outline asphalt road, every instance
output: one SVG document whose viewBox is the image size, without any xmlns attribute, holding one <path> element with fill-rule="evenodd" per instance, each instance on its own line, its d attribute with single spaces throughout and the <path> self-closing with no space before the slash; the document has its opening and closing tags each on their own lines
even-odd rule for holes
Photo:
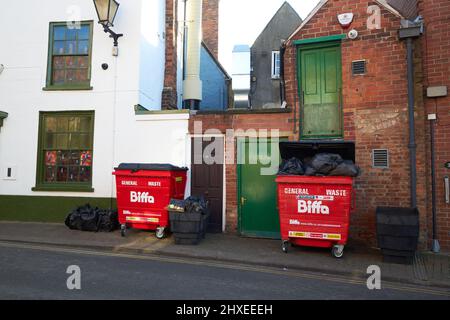
<svg viewBox="0 0 450 320">
<path fill-rule="evenodd" d="M 287 270 L 192 260 L 88 251 L 21 244 L 10 244 L 0 243 L 0 299 L 187 299 L 191 300 L 204 299 L 246 299 L 250 300 L 283 299 L 450 299 L 449 292 L 442 289 L 386 283 L 382 282 L 382 290 L 368 290 L 364 281 L 353 279 Z M 70 265 L 79 266 L 81 271 L 81 290 L 69 290 L 66 283 L 69 276 L 66 272 Z"/>
</svg>

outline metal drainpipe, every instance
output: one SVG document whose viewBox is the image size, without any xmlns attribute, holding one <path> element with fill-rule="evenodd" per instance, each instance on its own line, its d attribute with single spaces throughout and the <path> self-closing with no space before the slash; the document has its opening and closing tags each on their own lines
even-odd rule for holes
<svg viewBox="0 0 450 320">
<path fill-rule="evenodd" d="M 285 103 L 286 97 L 285 76 L 284 67 L 285 67 L 284 60 L 286 48 L 284 41 L 280 48 L 280 96 L 281 104 Z"/>
<path fill-rule="evenodd" d="M 410 36 L 407 40 L 407 63 L 408 85 L 408 102 L 409 124 L 409 143 L 408 147 L 410 151 L 410 185 L 411 203 L 411 207 L 416 208 L 417 206 L 417 192 L 416 188 L 417 182 L 416 154 L 417 147 L 415 139 L 415 124 L 414 107 L 415 103 L 414 94 L 414 66 L 413 55 L 414 51 L 413 46 L 413 40 Z"/>
<path fill-rule="evenodd" d="M 440 252 L 440 247 L 439 242 L 437 238 L 437 223 L 436 200 L 436 181 L 435 158 L 435 120 L 430 120 L 430 129 L 431 151 L 431 165 L 432 187 L 432 251 L 436 253 Z"/>
<path fill-rule="evenodd" d="M 401 24 L 407 26 L 399 29 L 399 38 L 402 40 L 406 40 L 407 46 L 407 70 L 408 92 L 408 106 L 409 128 L 409 142 L 408 146 L 410 155 L 410 189 L 411 207 L 416 208 L 417 206 L 417 179 L 416 156 L 416 151 L 417 147 L 415 137 L 415 124 L 414 109 L 415 105 L 414 92 L 414 56 L 413 39 L 420 37 L 423 31 L 421 24 L 416 24 L 409 21 L 403 20 Z"/>
</svg>

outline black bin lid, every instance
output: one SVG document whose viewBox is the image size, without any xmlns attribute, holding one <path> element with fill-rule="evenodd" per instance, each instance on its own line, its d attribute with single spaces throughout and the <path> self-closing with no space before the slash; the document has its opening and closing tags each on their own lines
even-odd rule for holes
<svg viewBox="0 0 450 320">
<path fill-rule="evenodd" d="M 187 171 L 188 169 L 183 167 L 179 167 L 169 164 L 157 164 L 135 163 L 123 163 L 118 166 L 115 170 L 121 170 L 142 171 L 140 170 L 149 171 Z"/>
<path fill-rule="evenodd" d="M 279 143 L 281 158 L 284 160 L 288 160 L 294 157 L 299 159 L 303 159 L 309 157 L 313 157 L 319 153 L 329 153 L 338 154 L 345 160 L 351 160 L 355 163 L 355 143 L 351 141 L 322 140 L 321 140 L 313 140 L 309 141 L 283 142 Z"/>
</svg>

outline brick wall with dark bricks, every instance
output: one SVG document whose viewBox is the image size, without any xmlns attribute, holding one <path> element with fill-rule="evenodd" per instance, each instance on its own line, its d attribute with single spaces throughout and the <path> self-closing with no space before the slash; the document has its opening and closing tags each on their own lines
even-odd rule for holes
<svg viewBox="0 0 450 320">
<path fill-rule="evenodd" d="M 401 19 L 381 6 L 381 30 L 367 30 L 367 7 L 378 3 L 370 1 L 330 0 L 293 39 L 305 39 L 340 34 L 348 31 L 341 28 L 336 19 L 337 14 L 347 12 L 356 13 L 352 27 L 360 32 L 357 40 L 342 40 L 344 139 L 356 141 L 357 161 L 362 170 L 362 175 L 356 181 L 356 210 L 352 216 L 351 239 L 364 241 L 368 245 L 376 245 L 375 226 L 375 210 L 377 206 L 410 206 L 410 188 L 408 136 L 406 45 L 397 38 Z M 450 98 L 426 99 L 426 86 L 450 85 L 450 66 L 449 62 L 450 36 L 449 26 L 450 4 L 447 0 L 428 0 L 426 8 L 423 1 L 419 2 L 420 12 L 426 20 L 427 35 L 415 42 L 415 109 L 417 152 L 417 197 L 421 223 L 420 246 L 423 250 L 430 245 L 431 231 L 429 123 L 426 119 L 426 113 L 437 113 L 436 136 L 438 235 L 443 251 L 449 251 L 449 220 L 450 206 L 444 202 L 443 177 L 450 173 L 442 164 L 450 160 Z M 294 112 L 278 114 L 219 114 L 197 115 L 191 119 L 190 130 L 193 134 L 193 121 L 202 121 L 204 130 L 211 128 L 219 129 L 223 133 L 230 128 L 245 130 L 251 128 L 278 129 L 292 140 L 300 139 L 298 118 L 300 107 L 296 74 L 296 48 L 288 45 L 285 56 L 286 97 L 289 107 L 294 108 Z M 226 165 L 226 207 L 227 231 L 236 232 L 238 215 L 236 165 Z M 372 164 L 372 149 L 388 149 L 390 153 L 390 167 L 386 169 L 373 169 Z M 363 76 L 353 76 L 351 72 L 351 61 L 363 59 L 367 60 L 367 73 Z"/>
<path fill-rule="evenodd" d="M 355 16 L 351 28 L 358 30 L 359 36 L 356 40 L 344 39 L 342 43 L 342 68 L 344 128 L 344 139 L 356 141 L 356 160 L 362 171 L 362 175 L 356 179 L 356 209 L 351 220 L 351 238 L 364 241 L 368 245 L 376 245 L 375 214 L 376 206 L 410 207 L 410 180 L 409 157 L 406 46 L 398 37 L 398 30 L 400 26 L 400 18 L 373 1 L 353 0 L 330 0 L 318 12 L 295 36 L 293 40 L 321 37 L 346 33 L 337 21 L 337 14 L 353 12 Z M 428 207 L 427 202 L 426 140 L 425 129 L 424 110 L 420 97 L 416 102 L 417 173 L 417 197 L 421 223 L 420 243 L 423 248 L 428 237 L 427 218 Z M 297 48 L 291 43 L 286 49 L 285 62 L 286 94 L 288 105 L 300 111 L 296 73 Z M 388 169 L 375 169 L 372 165 L 372 149 L 389 149 L 390 165 Z M 381 29 L 369 30 L 366 23 L 369 17 L 367 10 L 369 5 L 379 5 L 381 9 Z M 351 63 L 356 60 L 367 60 L 367 74 L 354 76 L 351 71 Z M 416 79 L 416 91 L 421 92 L 421 82 Z"/>
<path fill-rule="evenodd" d="M 426 113 L 433 113 L 437 114 L 437 120 L 434 124 L 435 132 L 436 199 L 437 219 L 437 237 L 443 251 L 450 251 L 450 205 L 445 202 L 444 176 L 450 177 L 450 170 L 445 168 L 444 164 L 450 161 L 450 96 L 435 98 L 427 98 L 426 91 L 427 87 L 436 86 L 446 86 L 450 89 L 450 1 L 446 0 L 423 0 L 419 2 L 419 10 L 425 21 L 425 33 L 421 38 L 423 62 L 423 80 L 424 86 L 423 91 Z M 429 240 L 431 241 L 432 220 L 431 205 L 431 198 L 428 206 L 430 206 L 428 224 L 429 234 Z M 430 170 L 431 166 L 431 150 L 427 149 L 428 177 L 431 176 Z M 430 146 L 429 138 L 430 128 L 429 122 L 427 125 L 427 139 L 426 146 Z M 430 186 L 427 193 L 431 194 Z M 431 183 L 430 177 L 428 180 Z"/>
<path fill-rule="evenodd" d="M 198 114 L 191 117 L 190 121 L 189 132 L 194 135 L 194 122 L 199 121 L 202 125 L 202 133 L 209 129 L 214 129 L 219 130 L 222 134 L 226 134 L 227 129 L 241 130 L 256 129 L 254 130 L 267 129 L 269 134 L 271 129 L 277 129 L 282 136 L 291 140 L 295 139 L 293 124 L 292 119 L 293 113 L 268 113 L 266 114 L 248 113 L 246 114 Z M 225 168 L 226 174 L 225 188 L 226 190 L 226 232 L 237 233 L 238 223 L 237 181 L 237 156 L 236 137 L 231 137 L 225 142 L 229 145 L 234 146 L 233 161 L 234 164 L 226 164 Z"/>
<path fill-rule="evenodd" d="M 165 69 L 164 86 L 162 94 L 162 109 L 164 110 L 177 109 L 177 27 L 177 6 L 178 0 L 166 0 L 165 33 Z"/>
<path fill-rule="evenodd" d="M 219 40 L 219 4 L 220 0 L 203 0 L 203 17 L 202 22 L 203 36 L 203 40 L 207 46 L 211 51 L 216 58 L 218 58 Z"/>
</svg>

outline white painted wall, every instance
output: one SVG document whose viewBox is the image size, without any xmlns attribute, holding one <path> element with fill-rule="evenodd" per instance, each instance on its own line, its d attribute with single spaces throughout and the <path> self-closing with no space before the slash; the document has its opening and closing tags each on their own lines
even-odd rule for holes
<svg viewBox="0 0 450 320">
<path fill-rule="evenodd" d="M 70 196 L 85 197 L 109 197 L 115 195 L 114 181 L 111 170 L 121 162 L 170 162 L 181 165 L 185 164 L 186 145 L 183 139 L 187 136 L 188 122 L 186 114 L 183 119 L 170 119 L 154 121 L 150 116 L 136 116 L 133 107 L 139 103 L 148 109 L 161 109 L 161 95 L 164 77 L 164 42 L 163 35 L 165 16 L 165 0 L 122 0 L 113 30 L 125 34 L 119 41 L 119 57 L 112 57 L 112 41 L 98 24 L 94 23 L 92 69 L 91 83 L 93 91 L 43 91 L 46 81 L 49 22 L 73 20 L 97 20 L 92 0 L 26 0 L 22 1 L 8 1 L 6 10 L 0 10 L 0 36 L 2 43 L 0 50 L 0 63 L 6 67 L 0 77 L 0 110 L 10 113 L 0 132 L 0 195 Z M 64 111 L 69 110 L 95 110 L 93 173 L 93 183 L 94 193 L 32 192 L 35 185 L 39 111 Z M 6 180 L 4 167 L 17 167 L 16 180 Z M 101 68 L 102 63 L 109 63 L 109 69 L 105 71 Z M 0 0 L 4 9 L 6 0 Z"/>
<path fill-rule="evenodd" d="M 161 95 L 163 88 L 165 57 L 165 50 L 161 50 L 161 48 L 165 49 L 165 1 L 161 0 L 142 0 L 141 8 L 140 29 L 140 88 L 139 103 L 149 110 L 161 110 Z"/>
</svg>

